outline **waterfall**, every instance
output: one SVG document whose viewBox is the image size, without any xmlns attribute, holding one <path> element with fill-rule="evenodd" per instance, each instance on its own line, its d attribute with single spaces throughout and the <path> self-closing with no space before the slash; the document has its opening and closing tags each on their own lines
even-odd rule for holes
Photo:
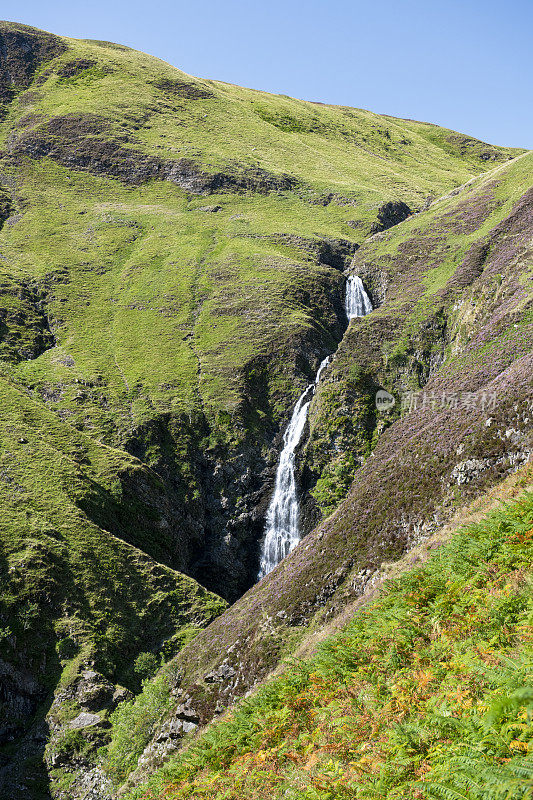
<svg viewBox="0 0 533 800">
<path fill-rule="evenodd" d="M 288 426 L 284 432 L 283 444 L 276 475 L 274 492 L 267 512 L 265 537 L 260 562 L 259 579 L 269 573 L 300 541 L 299 526 L 299 506 L 297 496 L 295 476 L 295 451 L 301 439 L 307 418 L 309 407 L 322 373 L 330 361 L 329 355 L 321 363 L 314 382 L 307 387 L 298 399 Z"/>
<path fill-rule="evenodd" d="M 355 317 L 359 317 L 364 316 L 373 310 L 372 304 L 366 292 L 362 281 L 359 276 L 355 275 L 349 276 L 346 284 L 345 307 L 347 316 L 349 320 Z"/>
<path fill-rule="evenodd" d="M 308 386 L 299 398 L 294 408 L 290 422 L 284 433 L 283 444 L 276 475 L 274 492 L 267 512 L 265 536 L 263 543 L 258 578 L 264 577 L 286 556 L 294 549 L 300 540 L 299 523 L 299 507 L 295 477 L 295 452 L 303 434 L 311 401 L 323 371 L 331 361 L 329 356 L 321 362 L 314 382 Z M 347 278 L 345 301 L 345 308 L 348 319 L 364 316 L 373 310 L 372 304 L 358 275 L 352 275 Z"/>
</svg>

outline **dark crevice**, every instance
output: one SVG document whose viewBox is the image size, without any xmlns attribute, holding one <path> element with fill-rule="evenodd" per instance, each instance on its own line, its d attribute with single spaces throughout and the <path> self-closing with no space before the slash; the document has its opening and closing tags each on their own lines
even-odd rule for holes
<svg viewBox="0 0 533 800">
<path fill-rule="evenodd" d="M 0 187 L 0 230 L 2 229 L 5 223 L 14 212 L 14 207 L 11 198 L 7 192 L 3 187 Z"/>
<path fill-rule="evenodd" d="M 0 284 L 0 355 L 3 359 L 12 363 L 35 359 L 57 344 L 50 325 L 50 321 L 46 309 L 46 293 L 36 285 L 7 278 L 3 278 Z M 14 296 L 19 300 L 15 308 L 11 300 Z"/>
<path fill-rule="evenodd" d="M 378 210 L 377 215 L 377 221 L 371 226 L 371 235 L 387 230 L 408 218 L 413 212 L 407 204 L 401 201 L 389 201 L 381 206 Z"/>
</svg>

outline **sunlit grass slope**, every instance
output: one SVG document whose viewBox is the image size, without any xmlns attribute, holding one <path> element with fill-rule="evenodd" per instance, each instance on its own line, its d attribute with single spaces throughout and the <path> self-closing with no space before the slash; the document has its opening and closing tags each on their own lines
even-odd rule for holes
<svg viewBox="0 0 533 800">
<path fill-rule="evenodd" d="M 331 347 L 331 319 L 316 319 L 326 301 L 315 294 L 338 290 L 338 273 L 329 266 L 312 264 L 302 249 L 273 234 L 294 235 L 310 239 L 343 238 L 355 243 L 367 236 L 382 203 L 398 199 L 415 208 L 519 151 L 489 146 L 435 126 L 385 117 L 361 110 L 315 104 L 191 77 L 155 58 L 117 45 L 68 39 L 66 52 L 40 67 L 30 88 L 15 97 L 0 128 L 4 181 L 16 191 L 18 215 L 1 231 L 0 244 L 7 281 L 43 284 L 57 344 L 74 359 L 74 368 L 62 369 L 51 351 L 22 368 L 26 380 L 64 384 L 63 402 L 75 418 L 70 398 L 72 377 L 104 381 L 110 409 L 107 420 L 99 402 L 77 404 L 100 435 L 117 425 L 128 429 L 160 411 L 178 414 L 203 408 L 214 423 L 219 412 L 234 414 L 243 396 L 242 375 L 250 361 L 283 351 L 282 364 L 294 339 L 315 334 L 322 347 Z M 216 213 L 205 212 L 206 199 L 170 181 L 153 179 L 163 167 L 153 167 L 149 182 L 133 177 L 131 163 L 146 157 L 164 165 L 184 161 L 208 175 L 221 174 L 237 180 L 239 191 L 210 189 L 209 207 L 221 207 Z M 279 384 L 276 400 L 298 390 L 279 364 L 271 387 Z"/>
<path fill-rule="evenodd" d="M 214 800 L 285 798 L 316 800 L 365 798 L 497 800 L 522 800 L 533 795 L 533 762 L 531 757 L 533 697 L 532 638 L 533 495 L 528 493 L 462 530 L 433 554 L 425 564 L 388 583 L 378 600 L 355 616 L 346 629 L 326 642 L 312 660 L 292 665 L 283 677 L 269 682 L 251 698 L 240 703 L 226 718 L 212 726 L 195 742 L 132 797 L 146 799 L 199 797 Z"/>
</svg>

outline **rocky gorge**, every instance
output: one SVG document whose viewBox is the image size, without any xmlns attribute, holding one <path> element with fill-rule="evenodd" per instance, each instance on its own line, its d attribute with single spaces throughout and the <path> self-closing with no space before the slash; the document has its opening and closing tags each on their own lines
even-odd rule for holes
<svg viewBox="0 0 533 800">
<path fill-rule="evenodd" d="M 443 128 L 336 106 L 324 106 L 194 78 L 150 56 L 110 43 L 66 39 L 13 23 L 0 23 L 1 122 L 0 127 L 0 479 L 2 526 L 0 549 L 0 798 L 107 800 L 134 792 L 209 724 L 258 687 L 292 655 L 305 652 L 373 591 L 385 569 L 440 530 L 476 500 L 527 467 L 532 447 L 532 224 L 531 153 L 479 142 Z M 289 456 L 295 535 L 266 569 L 260 563 L 285 431 L 306 403 Z M 370 304 L 358 309 L 344 302 L 347 286 L 357 289 Z M 380 390 L 393 399 L 384 410 L 375 405 Z"/>
</svg>

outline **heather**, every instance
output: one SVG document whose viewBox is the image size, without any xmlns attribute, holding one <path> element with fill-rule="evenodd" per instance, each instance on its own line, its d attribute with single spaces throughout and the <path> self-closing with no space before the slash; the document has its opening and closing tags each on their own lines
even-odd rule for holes
<svg viewBox="0 0 533 800">
<path fill-rule="evenodd" d="M 213 725 L 144 787 L 130 795 L 136 798 L 267 798 L 410 798 L 521 799 L 533 795 L 533 764 L 531 753 L 533 701 L 532 666 L 532 626 L 533 495 L 529 492 L 462 530 L 432 554 L 426 563 L 387 583 L 379 599 L 357 613 L 341 633 L 327 640 L 312 660 L 292 663 L 282 677 L 268 683 Z"/>
<path fill-rule="evenodd" d="M 317 104 L 191 76 L 148 55 L 111 43 L 63 38 L 12 22 L 0 25 L 0 796 L 21 793 L 33 800 L 109 800 L 119 785 L 144 781 L 214 718 L 263 682 L 286 658 L 313 650 L 317 639 L 339 629 L 368 598 L 385 568 L 507 480 L 518 480 L 533 450 L 532 425 L 531 153 L 495 146 L 435 125 L 385 116 L 362 109 Z M 322 764 L 321 756 L 305 768 L 302 752 L 314 739 L 334 758 L 332 769 L 350 769 L 363 760 L 362 737 L 348 756 L 313 705 L 314 693 L 332 720 L 341 719 L 350 699 L 339 676 L 358 649 L 377 654 L 374 666 L 353 692 L 401 726 L 402 700 L 386 688 L 396 680 L 415 698 L 415 675 L 426 670 L 431 693 L 448 680 L 432 651 L 441 641 L 420 610 L 421 640 L 389 657 L 387 647 L 408 637 L 409 597 L 398 583 L 380 603 L 405 604 L 397 628 L 379 608 L 364 615 L 369 631 L 353 626 L 308 667 L 301 664 L 218 727 L 221 758 L 226 758 L 225 725 L 231 725 L 242 770 L 266 759 L 264 793 L 279 766 L 271 752 L 290 736 L 295 786 L 316 791 L 303 780 Z M 295 404 L 327 355 L 331 358 L 313 397 L 293 462 L 302 541 L 270 574 L 257 581 L 265 522 L 286 429 Z M 368 740 L 371 775 L 390 762 L 397 780 L 410 749 L 398 732 L 398 755 L 379 726 Z M 200 744 L 193 765 L 169 778 L 172 792 L 201 791 L 202 770 L 214 765 Z M 345 293 L 348 276 L 359 276 L 374 308 L 366 317 L 347 319 Z M 458 659 L 462 658 L 453 609 L 448 616 L 430 607 Z M 460 758 L 471 733 L 446 731 L 442 744 Z M 237 791 L 233 755 L 213 792 Z M 512 771 L 523 748 L 497 752 L 496 767 Z M 390 392 L 397 403 L 384 413 L 375 406 L 378 390 Z M 522 601 L 509 626 L 520 650 Z M 442 783 L 430 736 L 428 770 Z M 473 677 L 491 665 L 471 651 Z M 488 710 L 500 689 L 485 677 Z M 488 607 L 501 589 L 496 581 L 486 593 Z M 288 762 L 278 774 L 292 792 Z M 429 720 L 437 712 L 419 695 Z M 262 707 L 268 725 L 254 729 Z M 522 663 L 504 641 L 507 657 Z"/>
</svg>

